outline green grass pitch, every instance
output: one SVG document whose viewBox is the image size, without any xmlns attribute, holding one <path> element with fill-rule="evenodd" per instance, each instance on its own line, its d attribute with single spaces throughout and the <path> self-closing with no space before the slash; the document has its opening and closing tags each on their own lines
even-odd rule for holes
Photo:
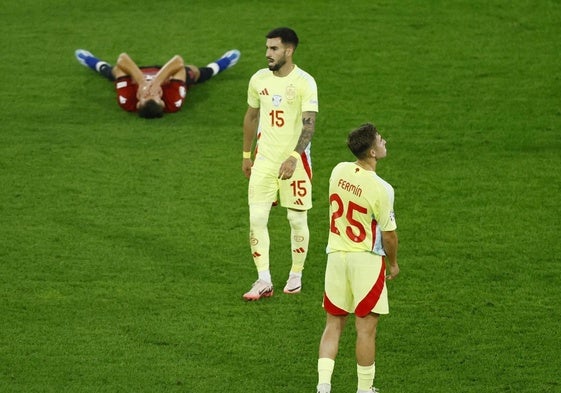
<svg viewBox="0 0 561 393">
<path fill-rule="evenodd" d="M 378 332 L 376 385 L 385 393 L 430 392 L 492 393 L 561 391 L 559 379 L 561 255 L 561 2 L 552 0 L 534 1 L 288 1 L 277 3 L 254 1 L 107 1 L 23 0 L 4 3 L 0 16 L 0 88 L 0 392 L 36 393 L 87 392 L 292 393 L 315 392 L 318 342 L 325 322 L 321 303 L 328 223 L 327 179 L 336 162 L 352 159 L 343 144 L 348 131 L 366 120 L 376 123 L 388 141 L 389 157 L 379 165 L 379 174 L 395 186 L 402 275 L 389 285 L 391 314 L 381 319 Z M 256 278 L 247 240 L 246 180 L 241 173 L 242 126 L 249 76 L 265 65 L 265 33 L 281 24 L 293 27 L 302 39 L 294 60 L 317 80 L 321 104 L 313 144 L 314 206 L 309 215 L 311 245 L 300 296 L 281 294 L 290 265 L 288 226 L 283 209 L 274 209 L 270 218 L 272 274 L 277 290 L 273 298 L 245 304 L 240 297 Z M 243 54 L 237 66 L 189 92 L 183 111 L 149 122 L 118 108 L 111 84 L 75 62 L 73 52 L 82 47 L 111 62 L 124 50 L 142 64 L 162 63 L 178 52 L 190 63 L 204 65 L 233 47 Z M 356 391 L 352 322 L 342 340 L 333 380 L 333 393 Z"/>
</svg>

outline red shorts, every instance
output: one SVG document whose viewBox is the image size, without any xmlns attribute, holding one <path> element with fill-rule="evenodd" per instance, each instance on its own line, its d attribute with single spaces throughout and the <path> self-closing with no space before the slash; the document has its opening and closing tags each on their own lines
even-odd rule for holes
<svg viewBox="0 0 561 393">
<path fill-rule="evenodd" d="M 162 99 L 165 105 L 164 112 L 171 113 L 179 111 L 183 104 L 187 91 L 187 87 L 186 83 L 180 80 L 172 79 L 162 85 Z M 137 95 L 138 85 L 134 82 L 130 76 L 125 76 L 118 78 L 115 82 L 115 87 L 117 94 L 118 105 L 125 111 L 134 112 L 137 110 Z M 148 80 L 160 69 L 156 67 L 150 67 L 148 68 L 141 68 Z"/>
</svg>

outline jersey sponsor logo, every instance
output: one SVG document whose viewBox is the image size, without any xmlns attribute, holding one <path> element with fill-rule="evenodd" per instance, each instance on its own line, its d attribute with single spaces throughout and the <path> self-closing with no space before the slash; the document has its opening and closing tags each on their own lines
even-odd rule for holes
<svg viewBox="0 0 561 393">
<path fill-rule="evenodd" d="M 128 86 L 128 84 L 126 80 L 124 81 L 120 81 L 116 83 L 116 88 L 119 89 L 123 88 L 127 86 Z"/>
<path fill-rule="evenodd" d="M 268 96 L 269 94 L 267 88 L 263 89 L 262 91 L 260 91 L 259 95 L 264 95 Z"/>
<path fill-rule="evenodd" d="M 282 96 L 278 95 L 274 95 L 272 98 L 272 102 L 273 106 L 277 107 L 280 106 L 280 105 L 282 101 Z"/>
</svg>

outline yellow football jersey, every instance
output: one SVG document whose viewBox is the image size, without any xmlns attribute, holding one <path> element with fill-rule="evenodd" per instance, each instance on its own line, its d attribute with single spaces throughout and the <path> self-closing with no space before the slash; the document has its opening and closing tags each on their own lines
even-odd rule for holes
<svg viewBox="0 0 561 393">
<path fill-rule="evenodd" d="M 369 251 L 379 255 L 385 255 L 382 244 L 381 232 L 396 230 L 396 224 L 393 205 L 394 201 L 394 191 L 392 186 L 378 176 L 375 172 L 366 170 L 354 163 L 344 162 L 338 164 L 332 171 L 329 184 L 330 220 L 330 230 L 327 249 L 328 253 L 336 251 Z"/>
<path fill-rule="evenodd" d="M 316 82 L 311 75 L 295 66 L 291 73 L 284 77 L 275 76 L 269 69 L 262 69 L 256 72 L 250 80 L 248 90 L 248 106 L 260 109 L 257 149 L 257 154 L 273 162 L 280 163 L 286 159 L 295 148 L 302 130 L 302 113 L 307 111 L 318 112 L 318 98 Z"/>
</svg>

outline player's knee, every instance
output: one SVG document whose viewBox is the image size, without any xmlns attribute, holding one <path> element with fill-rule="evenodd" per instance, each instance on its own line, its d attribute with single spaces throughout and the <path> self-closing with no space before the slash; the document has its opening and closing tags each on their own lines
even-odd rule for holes
<svg viewBox="0 0 561 393">
<path fill-rule="evenodd" d="M 251 204 L 249 207 L 250 228 L 259 228 L 266 227 L 268 222 L 269 214 L 271 206 L 270 204 L 264 204 L 258 203 L 260 204 Z"/>
<path fill-rule="evenodd" d="M 307 211 L 300 211 L 289 209 L 287 211 L 287 218 L 292 228 L 297 230 L 301 230 L 306 228 L 307 226 Z"/>
</svg>

